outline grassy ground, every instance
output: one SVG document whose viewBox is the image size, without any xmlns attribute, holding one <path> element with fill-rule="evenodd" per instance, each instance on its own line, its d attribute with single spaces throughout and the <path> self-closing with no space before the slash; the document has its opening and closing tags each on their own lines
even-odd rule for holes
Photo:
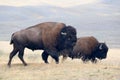
<svg viewBox="0 0 120 80">
<path fill-rule="evenodd" d="M 42 61 L 41 56 L 41 52 L 43 51 L 36 51 L 32 52 L 31 50 L 26 49 L 25 52 L 24 58 L 25 60 L 28 64 L 29 65 L 25 67 L 18 58 L 17 55 L 13 58 L 12 65 L 10 69 L 7 65 L 9 54 L 10 53 L 12 49 L 12 45 L 9 45 L 9 42 L 0 41 L 0 80 L 120 80 L 120 49 L 111 49 L 109 50 L 107 59 L 100 61 L 96 64 L 92 64 L 91 62 L 85 63 L 87 64 L 82 63 L 82 61 L 78 59 L 74 60 L 71 60 L 69 57 L 65 62 L 64 60 L 63 64 L 60 58 L 60 64 L 55 64 L 54 59 L 53 61 L 50 57 L 49 60 L 50 64 L 46 64 Z"/>
</svg>

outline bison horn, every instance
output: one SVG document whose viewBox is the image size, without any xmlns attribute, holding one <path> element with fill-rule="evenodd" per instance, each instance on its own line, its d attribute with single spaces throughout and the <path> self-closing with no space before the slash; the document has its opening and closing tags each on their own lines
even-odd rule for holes
<svg viewBox="0 0 120 80">
<path fill-rule="evenodd" d="M 102 43 L 99 47 L 100 50 L 102 50 Z"/>
<path fill-rule="evenodd" d="M 60 33 L 63 35 L 67 35 L 67 33 L 63 32 Z"/>
</svg>

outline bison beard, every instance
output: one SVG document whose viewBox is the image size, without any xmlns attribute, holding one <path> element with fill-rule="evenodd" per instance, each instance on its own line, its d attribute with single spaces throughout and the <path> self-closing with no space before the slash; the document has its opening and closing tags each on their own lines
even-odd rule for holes
<svg viewBox="0 0 120 80">
<path fill-rule="evenodd" d="M 24 53 L 24 49 L 27 48 L 31 49 L 32 50 L 44 50 L 44 52 L 42 54 L 42 58 L 46 64 L 47 63 L 48 63 L 47 59 L 49 55 L 54 59 L 55 59 L 56 63 L 60 62 L 59 61 L 59 55 L 61 54 L 59 54 L 62 50 L 66 50 L 69 49 L 67 50 L 73 49 L 73 47 L 75 44 L 77 40 L 76 35 L 76 29 L 71 26 L 67 26 L 63 23 L 51 22 L 44 22 L 46 23 L 42 23 L 25 29 L 14 33 L 12 34 L 11 41 L 10 43 L 13 44 L 13 50 L 10 54 L 8 64 L 9 67 L 11 65 L 11 61 L 14 56 L 18 53 L 19 53 L 18 56 L 25 66 L 26 65 L 27 65 L 23 58 Z"/>
<path fill-rule="evenodd" d="M 106 58 L 108 50 L 108 48 L 106 44 L 104 43 L 99 43 L 97 39 L 94 37 L 80 37 L 82 38 L 78 38 L 75 46 L 74 47 L 72 53 L 68 56 L 72 58 L 72 59 L 77 58 L 81 58 L 83 62 L 89 61 L 89 60 L 93 62 L 94 63 L 98 62 L 97 61 L 97 59 L 95 58 L 102 59 Z"/>
</svg>

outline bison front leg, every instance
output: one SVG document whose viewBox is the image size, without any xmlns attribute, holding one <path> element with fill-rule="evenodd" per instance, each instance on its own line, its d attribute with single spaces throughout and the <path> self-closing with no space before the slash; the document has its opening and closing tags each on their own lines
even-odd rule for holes
<svg viewBox="0 0 120 80">
<path fill-rule="evenodd" d="M 48 50 L 46 52 L 54 59 L 55 59 L 57 65 L 59 62 L 59 56 L 57 52 L 55 51 Z"/>
<path fill-rule="evenodd" d="M 59 62 L 59 56 L 57 55 L 51 55 L 52 58 L 55 59 L 57 65 Z"/>
<path fill-rule="evenodd" d="M 42 58 L 46 64 L 47 62 L 48 64 L 48 57 L 49 55 L 45 50 L 42 54 Z"/>
<path fill-rule="evenodd" d="M 93 58 L 91 60 L 92 63 L 97 63 L 97 59 Z"/>
</svg>

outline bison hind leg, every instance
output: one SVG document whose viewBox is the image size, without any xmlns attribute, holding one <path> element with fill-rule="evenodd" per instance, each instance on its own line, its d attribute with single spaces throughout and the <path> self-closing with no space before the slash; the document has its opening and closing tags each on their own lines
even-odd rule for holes
<svg viewBox="0 0 120 80">
<path fill-rule="evenodd" d="M 23 55 L 24 57 L 24 50 L 25 48 L 24 47 L 20 47 L 19 49 L 19 53 L 18 56 L 24 65 L 25 67 L 27 64 L 24 60 Z"/>
<path fill-rule="evenodd" d="M 16 47 L 14 47 L 12 52 L 10 53 L 9 58 L 8 65 L 10 68 L 11 64 L 12 58 L 17 54 L 18 50 Z"/>
<path fill-rule="evenodd" d="M 49 54 L 45 51 L 42 53 L 42 58 L 45 63 L 49 63 L 47 59 L 48 59 Z"/>
</svg>

